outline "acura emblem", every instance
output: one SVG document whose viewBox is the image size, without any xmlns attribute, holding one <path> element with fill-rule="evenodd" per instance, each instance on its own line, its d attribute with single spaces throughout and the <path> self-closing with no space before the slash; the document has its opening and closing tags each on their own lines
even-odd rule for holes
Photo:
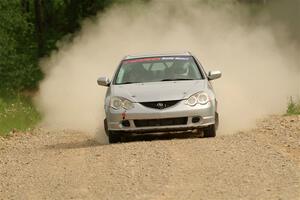
<svg viewBox="0 0 300 200">
<path fill-rule="evenodd" d="M 157 106 L 159 109 L 163 109 L 164 108 L 164 104 L 160 102 L 158 104 L 157 102 Z"/>
</svg>

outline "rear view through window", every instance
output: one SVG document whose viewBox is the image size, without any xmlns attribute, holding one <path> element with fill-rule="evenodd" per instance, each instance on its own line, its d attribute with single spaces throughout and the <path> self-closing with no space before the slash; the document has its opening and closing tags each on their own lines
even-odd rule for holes
<svg viewBox="0 0 300 200">
<path fill-rule="evenodd" d="M 115 84 L 128 84 L 132 83 L 155 82 L 164 81 L 187 80 L 198 80 L 203 79 L 203 77 L 199 70 L 199 68 L 192 57 L 185 56 L 183 57 L 165 57 L 143 58 L 127 60 L 124 60 L 121 65 L 116 76 Z"/>
</svg>

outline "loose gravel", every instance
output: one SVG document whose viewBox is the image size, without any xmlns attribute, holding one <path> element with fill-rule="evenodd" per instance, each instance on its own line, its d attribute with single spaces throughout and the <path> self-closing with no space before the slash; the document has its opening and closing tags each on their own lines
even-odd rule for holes
<svg viewBox="0 0 300 200">
<path fill-rule="evenodd" d="M 16 134 L 8 139 L 0 139 L 0 199 L 126 199 L 185 199 L 205 200 L 210 199 L 300 199 L 300 116 L 283 117 L 279 116 L 273 116 L 259 123 L 256 129 L 231 135 L 218 136 L 214 138 L 192 138 L 163 140 L 164 138 L 147 141 L 138 141 L 109 145 L 99 145 L 93 137 L 80 133 L 67 131 L 51 132 L 39 129 L 29 133 Z"/>
</svg>

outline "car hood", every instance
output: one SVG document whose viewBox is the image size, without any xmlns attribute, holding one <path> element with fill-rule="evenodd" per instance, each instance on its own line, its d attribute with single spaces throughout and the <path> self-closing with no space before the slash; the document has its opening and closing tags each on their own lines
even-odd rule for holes
<svg viewBox="0 0 300 200">
<path fill-rule="evenodd" d="M 191 95 L 197 92 L 206 90 L 207 84 L 207 80 L 194 80 L 192 81 L 173 81 L 159 82 L 137 83 L 133 84 L 115 85 L 111 85 L 111 96 L 120 96 L 128 99 L 134 102 L 143 102 L 162 101 L 179 100 L 188 98 Z"/>
</svg>

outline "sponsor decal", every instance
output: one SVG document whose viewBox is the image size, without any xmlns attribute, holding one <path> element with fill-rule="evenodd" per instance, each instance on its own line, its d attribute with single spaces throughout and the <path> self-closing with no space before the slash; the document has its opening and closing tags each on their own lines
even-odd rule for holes
<svg viewBox="0 0 300 200">
<path fill-rule="evenodd" d="M 175 60 L 190 60 L 190 57 L 175 57 Z"/>
<path fill-rule="evenodd" d="M 161 60 L 188 60 L 191 58 L 189 57 L 162 57 Z"/>
<path fill-rule="evenodd" d="M 154 61 L 158 61 L 162 59 L 159 57 L 154 57 L 152 58 L 146 58 L 136 59 L 126 60 L 122 62 L 125 64 L 132 63 L 145 62 Z"/>
<path fill-rule="evenodd" d="M 161 60 L 174 60 L 174 57 L 162 57 Z"/>
<path fill-rule="evenodd" d="M 123 63 L 124 64 L 134 63 L 145 62 L 158 61 L 163 60 L 161 61 L 170 60 L 190 60 L 190 57 L 189 57 L 183 56 L 185 57 L 158 57 L 144 58 L 136 59 L 124 60 Z"/>
</svg>

